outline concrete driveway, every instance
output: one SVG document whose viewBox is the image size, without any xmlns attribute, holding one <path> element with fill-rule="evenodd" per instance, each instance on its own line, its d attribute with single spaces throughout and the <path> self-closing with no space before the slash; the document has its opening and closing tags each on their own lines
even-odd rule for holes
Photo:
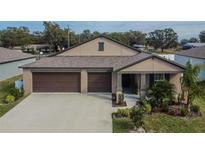
<svg viewBox="0 0 205 154">
<path fill-rule="evenodd" d="M 0 119 L 0 132 L 112 132 L 112 122 L 111 115 L 112 109 L 111 105 L 110 94 L 55 94 L 50 94 L 42 93 L 37 94 L 33 93 L 25 99 L 19 104 L 7 113 L 2 117 Z"/>
</svg>

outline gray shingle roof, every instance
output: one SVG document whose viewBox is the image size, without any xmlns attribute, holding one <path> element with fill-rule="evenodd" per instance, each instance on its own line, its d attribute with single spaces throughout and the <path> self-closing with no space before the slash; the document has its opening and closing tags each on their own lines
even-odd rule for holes
<svg viewBox="0 0 205 154">
<path fill-rule="evenodd" d="M 26 68 L 109 68 L 118 69 L 124 66 L 136 61 L 150 56 L 149 54 L 141 53 L 134 56 L 58 56 L 42 58 L 42 59 L 37 61 L 33 63 L 27 64 L 21 67 Z"/>
<path fill-rule="evenodd" d="M 205 46 L 201 47 L 194 48 L 187 50 L 182 50 L 182 51 L 175 53 L 178 55 L 180 55 L 190 57 L 202 59 L 205 59 Z"/>
<path fill-rule="evenodd" d="M 58 56 L 42 58 L 42 59 L 32 63 L 28 64 L 22 66 L 22 68 L 111 68 L 115 71 L 125 67 L 141 61 L 152 57 L 154 56 L 157 57 L 155 55 L 146 53 L 140 53 L 134 56 L 95 56 Z M 169 62 L 176 65 L 180 67 L 182 67 L 182 66 L 175 64 L 177 63 Z M 162 58 L 158 57 L 161 59 L 164 59 Z"/>
<path fill-rule="evenodd" d="M 29 54 L 20 52 L 13 50 L 8 49 L 1 47 L 0 48 L 0 64 L 5 63 L 16 61 L 20 60 L 27 59 L 35 57 L 34 55 Z"/>
</svg>

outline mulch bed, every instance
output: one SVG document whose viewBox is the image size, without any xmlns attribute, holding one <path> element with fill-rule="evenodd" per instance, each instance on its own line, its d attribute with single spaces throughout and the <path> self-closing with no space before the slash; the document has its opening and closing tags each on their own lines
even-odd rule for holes
<svg viewBox="0 0 205 154">
<path fill-rule="evenodd" d="M 119 104 L 113 101 L 112 102 L 112 107 L 126 107 L 127 105 L 128 104 L 124 101 L 123 103 Z"/>
</svg>

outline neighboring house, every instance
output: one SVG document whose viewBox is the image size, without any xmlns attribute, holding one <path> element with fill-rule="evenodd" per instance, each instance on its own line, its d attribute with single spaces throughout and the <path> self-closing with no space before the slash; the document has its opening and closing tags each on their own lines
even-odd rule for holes
<svg viewBox="0 0 205 154">
<path fill-rule="evenodd" d="M 34 53 L 45 52 L 49 52 L 49 45 L 47 44 L 28 44 L 30 45 L 20 46 L 16 46 L 11 49 L 12 50 L 21 51 L 34 54 Z"/>
<path fill-rule="evenodd" d="M 34 53 L 45 52 L 45 53 L 49 52 L 49 45 L 47 44 L 30 44 L 25 46 L 22 48 L 21 46 L 22 51 L 30 53 Z M 18 49 L 18 47 L 14 47 L 14 49 Z"/>
<path fill-rule="evenodd" d="M 200 47 L 205 46 L 205 43 L 185 43 L 187 44 L 183 45 L 183 50 L 191 49 L 192 48 L 196 48 Z"/>
<path fill-rule="evenodd" d="M 175 63 L 153 54 L 143 52 L 134 48 L 121 43 L 106 36 L 98 36 L 88 41 L 76 46 L 72 47 L 67 50 L 54 55 L 51 57 L 44 58 L 33 63 L 22 66 L 23 70 L 23 76 L 25 92 L 26 94 L 34 92 L 80 92 L 84 93 L 91 92 L 106 92 L 119 93 L 124 92 L 144 95 L 147 88 L 148 88 L 157 80 L 166 79 L 176 86 L 176 91 L 181 92 L 180 78 L 185 69 L 182 65 Z"/>
<path fill-rule="evenodd" d="M 200 76 L 199 75 L 200 80 L 205 80 L 205 46 L 201 46 L 203 47 L 194 48 L 187 50 L 181 51 L 176 53 L 175 57 L 175 61 L 178 63 L 183 64 L 181 65 L 186 65 L 186 63 L 189 59 L 192 63 L 192 64 L 197 65 L 201 65 L 202 67 L 201 71 Z"/>
<path fill-rule="evenodd" d="M 20 52 L 13 50 L 8 49 L 0 47 L 0 81 L 17 75 L 22 74 L 22 69 L 18 68 L 19 66 L 30 63 L 35 61 L 35 56 L 28 54 Z"/>
</svg>

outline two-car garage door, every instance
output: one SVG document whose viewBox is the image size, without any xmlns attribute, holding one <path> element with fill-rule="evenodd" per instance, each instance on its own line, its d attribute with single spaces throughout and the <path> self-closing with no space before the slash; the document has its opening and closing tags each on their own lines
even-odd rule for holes
<svg viewBox="0 0 205 154">
<path fill-rule="evenodd" d="M 60 73 L 44 72 L 33 72 L 33 92 L 80 92 L 80 73 L 64 73 L 58 72 Z"/>
<path fill-rule="evenodd" d="M 80 83 L 81 85 L 80 78 L 80 73 L 78 72 L 73 73 L 67 72 L 33 72 L 33 92 L 80 92 Z M 103 72 L 96 72 L 94 73 L 88 73 L 88 92 L 110 92 L 111 90 L 111 73 Z"/>
</svg>

